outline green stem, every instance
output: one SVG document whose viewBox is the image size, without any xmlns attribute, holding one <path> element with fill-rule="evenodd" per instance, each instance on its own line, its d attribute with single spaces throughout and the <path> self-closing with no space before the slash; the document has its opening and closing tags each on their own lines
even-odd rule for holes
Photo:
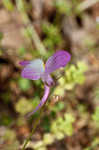
<svg viewBox="0 0 99 150">
<path fill-rule="evenodd" d="M 17 8 L 22 16 L 24 24 L 28 25 L 28 28 L 32 29 L 31 30 L 32 35 L 32 39 L 34 43 L 36 49 L 39 50 L 39 53 L 44 56 L 47 54 L 46 48 L 45 47 L 41 41 L 34 27 L 29 18 L 25 9 L 25 5 L 24 0 L 16 0 L 16 2 Z"/>
<path fill-rule="evenodd" d="M 28 138 L 25 140 L 22 150 L 26 150 L 25 149 L 31 138 L 36 128 L 39 123 L 43 110 L 44 109 L 42 109 L 40 114 L 38 118 L 35 122 L 32 130 Z"/>
<path fill-rule="evenodd" d="M 39 37 L 33 25 L 30 24 L 28 27 L 31 28 L 32 34 L 32 39 L 34 43 L 37 50 L 39 50 L 40 54 L 44 56 L 48 53 L 47 52 Z"/>
</svg>

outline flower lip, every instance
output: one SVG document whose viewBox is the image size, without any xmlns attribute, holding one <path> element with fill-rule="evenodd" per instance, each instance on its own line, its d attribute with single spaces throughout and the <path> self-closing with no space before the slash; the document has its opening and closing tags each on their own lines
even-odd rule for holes
<svg viewBox="0 0 99 150">
<path fill-rule="evenodd" d="M 44 94 L 38 106 L 31 112 L 26 116 L 28 117 L 32 115 L 39 109 L 43 106 L 47 99 L 49 95 L 50 91 L 50 87 L 46 85 L 44 87 L 45 89 Z"/>
</svg>

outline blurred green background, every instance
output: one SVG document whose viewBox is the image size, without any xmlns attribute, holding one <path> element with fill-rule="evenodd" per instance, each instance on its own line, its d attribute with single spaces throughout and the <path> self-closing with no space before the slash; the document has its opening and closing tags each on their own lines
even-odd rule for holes
<svg viewBox="0 0 99 150">
<path fill-rule="evenodd" d="M 22 78 L 21 75 L 22 68 L 19 64 L 20 61 L 27 60 L 31 60 L 37 58 L 41 58 L 45 61 L 56 51 L 61 49 L 66 50 L 70 53 L 72 57 L 70 62 L 64 70 L 59 70 L 52 75 L 54 79 L 58 78 L 60 76 L 59 80 L 55 80 L 56 84 L 52 89 L 45 108 L 40 120 L 40 122 L 25 150 L 99 150 L 99 1 L 97 0 L 0 0 L 0 150 L 20 150 L 25 140 L 30 134 L 34 124 L 40 115 L 39 111 L 27 120 L 25 116 L 27 113 L 32 111 L 39 103 L 42 96 L 43 96 L 44 86 L 41 80 L 36 81 L 32 81 Z"/>
</svg>

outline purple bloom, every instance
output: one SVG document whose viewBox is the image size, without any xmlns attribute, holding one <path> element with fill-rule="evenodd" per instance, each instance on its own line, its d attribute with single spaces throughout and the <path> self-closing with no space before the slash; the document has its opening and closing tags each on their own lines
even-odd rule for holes
<svg viewBox="0 0 99 150">
<path fill-rule="evenodd" d="M 45 64 L 45 67 L 43 61 L 40 59 L 36 59 L 32 61 L 24 61 L 20 62 L 20 65 L 25 66 L 21 74 L 23 78 L 25 78 L 33 80 L 37 80 L 41 78 L 45 85 L 45 90 L 44 95 L 40 102 L 40 103 L 33 112 L 30 113 L 32 114 L 38 110 L 40 108 L 41 108 L 46 101 L 50 92 L 50 88 L 54 83 L 53 79 L 52 79 L 50 74 L 56 70 L 62 67 L 65 67 L 68 62 L 69 62 L 71 57 L 69 53 L 63 50 L 60 50 L 55 53 L 55 54 L 50 57 L 49 58 Z"/>
</svg>

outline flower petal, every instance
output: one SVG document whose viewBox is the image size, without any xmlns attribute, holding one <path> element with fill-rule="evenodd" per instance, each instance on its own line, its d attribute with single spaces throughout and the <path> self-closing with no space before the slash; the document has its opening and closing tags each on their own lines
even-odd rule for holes
<svg viewBox="0 0 99 150">
<path fill-rule="evenodd" d="M 25 78 L 33 80 L 38 80 L 41 76 L 41 75 L 44 71 L 44 65 L 42 60 L 40 59 L 35 59 L 35 60 L 28 62 L 30 63 L 26 65 L 21 74 L 23 78 Z M 25 64 L 24 62 L 23 64 Z"/>
<path fill-rule="evenodd" d="M 22 61 L 18 63 L 21 64 L 19 65 L 25 66 L 31 63 L 29 62 L 31 61 Z"/>
<path fill-rule="evenodd" d="M 50 92 L 50 87 L 46 85 L 45 84 L 45 89 L 44 94 L 38 106 L 37 106 L 33 112 L 31 112 L 26 116 L 28 117 L 32 115 L 39 109 L 43 106 L 47 99 Z"/>
<path fill-rule="evenodd" d="M 59 69 L 61 67 L 65 67 L 68 62 L 70 61 L 71 55 L 67 52 L 63 50 L 60 50 L 58 51 L 47 60 L 45 67 L 45 72 L 49 74 L 56 70 L 57 69 Z"/>
</svg>

